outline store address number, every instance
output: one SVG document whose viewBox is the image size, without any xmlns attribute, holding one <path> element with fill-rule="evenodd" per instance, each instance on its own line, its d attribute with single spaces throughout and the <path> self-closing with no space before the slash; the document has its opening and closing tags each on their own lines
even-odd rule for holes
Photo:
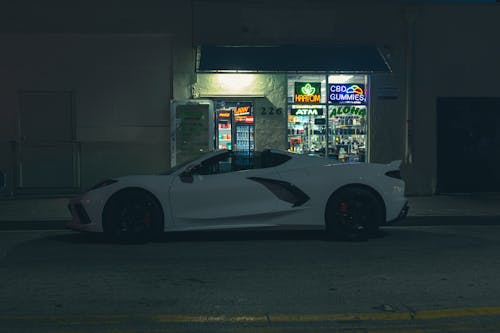
<svg viewBox="0 0 500 333">
<path fill-rule="evenodd" d="M 266 107 L 261 107 L 261 115 L 281 115 L 283 110 L 282 108 Z"/>
</svg>

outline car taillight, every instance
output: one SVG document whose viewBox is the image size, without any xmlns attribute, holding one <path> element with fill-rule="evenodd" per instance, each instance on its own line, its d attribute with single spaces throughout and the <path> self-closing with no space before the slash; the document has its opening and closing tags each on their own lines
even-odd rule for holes
<svg viewBox="0 0 500 333">
<path fill-rule="evenodd" d="M 400 170 L 391 170 L 393 171 L 389 171 L 385 173 L 386 176 L 398 179 L 402 179 L 401 177 Z"/>
<path fill-rule="evenodd" d="M 88 191 L 93 190 L 103 187 L 113 184 L 117 182 L 117 180 L 112 179 L 108 179 L 103 181 L 91 187 Z"/>
</svg>

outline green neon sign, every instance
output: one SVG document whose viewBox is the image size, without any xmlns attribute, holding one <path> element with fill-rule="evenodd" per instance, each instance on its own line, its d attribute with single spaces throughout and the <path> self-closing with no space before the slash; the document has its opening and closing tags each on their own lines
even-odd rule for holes
<svg viewBox="0 0 500 333">
<path fill-rule="evenodd" d="M 366 116 L 366 108 L 351 106 L 340 106 L 336 107 L 333 107 L 330 111 L 329 116 L 332 117 L 340 115 L 351 115 Z"/>
<path fill-rule="evenodd" d="M 295 82 L 295 88 L 294 103 L 321 103 L 321 82 Z"/>
</svg>

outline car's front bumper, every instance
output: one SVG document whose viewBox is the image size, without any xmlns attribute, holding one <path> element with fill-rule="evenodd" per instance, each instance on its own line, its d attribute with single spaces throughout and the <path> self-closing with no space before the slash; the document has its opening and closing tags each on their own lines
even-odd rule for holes
<svg viewBox="0 0 500 333">
<path fill-rule="evenodd" d="M 404 204 L 402 209 L 400 211 L 397 217 L 393 219 L 388 222 L 389 224 L 392 223 L 399 221 L 405 218 L 408 214 L 410 206 L 409 205 L 407 199 Z"/>
<path fill-rule="evenodd" d="M 70 200 L 67 207 L 71 214 L 72 218 L 70 222 L 66 226 L 67 228 L 78 231 L 97 232 L 102 232 L 102 229 L 100 225 L 100 220 L 95 218 L 95 214 L 94 201 L 89 198 L 84 194 L 84 195 L 74 198 Z"/>
</svg>

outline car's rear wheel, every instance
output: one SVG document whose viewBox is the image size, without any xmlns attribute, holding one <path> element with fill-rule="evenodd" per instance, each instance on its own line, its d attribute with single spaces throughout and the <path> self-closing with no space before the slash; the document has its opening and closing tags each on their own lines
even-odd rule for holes
<svg viewBox="0 0 500 333">
<path fill-rule="evenodd" d="M 163 216 L 161 207 L 155 197 L 146 191 L 138 189 L 127 189 L 119 192 L 111 197 L 105 207 L 103 215 L 103 229 L 106 236 L 109 240 L 121 242 L 146 242 L 150 240 L 161 232 L 163 228 Z"/>
<path fill-rule="evenodd" d="M 325 215 L 325 227 L 328 239 L 355 240 L 365 240 L 369 237 L 377 235 L 379 227 L 382 223 L 384 218 L 384 207 L 380 201 L 369 189 L 359 186 L 350 186 L 342 189 L 332 195 L 327 204 Z"/>
</svg>

